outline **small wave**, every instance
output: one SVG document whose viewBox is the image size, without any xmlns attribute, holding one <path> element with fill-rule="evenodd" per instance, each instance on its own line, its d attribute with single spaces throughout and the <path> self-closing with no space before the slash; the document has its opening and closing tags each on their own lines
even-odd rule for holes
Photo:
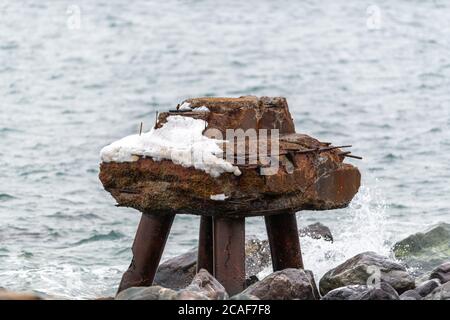
<svg viewBox="0 0 450 320">
<path fill-rule="evenodd" d="M 0 50 L 13 50 L 18 48 L 20 46 L 15 42 L 7 42 L 1 45 L 0 46 Z"/>
<path fill-rule="evenodd" d="M 398 159 L 402 159 L 403 158 L 399 155 L 396 155 L 392 153 L 390 153 L 386 154 L 383 158 L 384 160 L 393 161 Z"/>
<path fill-rule="evenodd" d="M 431 129 L 427 132 L 432 133 L 438 133 L 442 132 L 442 129 L 438 127 L 435 127 Z"/>
<path fill-rule="evenodd" d="M 406 209 L 410 207 L 407 206 L 402 204 L 396 203 L 391 203 L 386 206 L 390 209 Z"/>
<path fill-rule="evenodd" d="M 90 220 L 94 220 L 99 219 L 97 220 L 102 220 L 102 218 L 101 217 L 97 215 L 92 213 L 74 214 L 67 214 L 59 211 L 54 213 L 46 215 L 46 217 L 51 218 L 64 220 L 73 221 L 78 221 L 82 219 Z"/>
<path fill-rule="evenodd" d="M 26 251 L 22 251 L 20 255 L 19 256 L 19 257 L 26 258 L 31 258 L 33 257 L 33 253 Z"/>
<path fill-rule="evenodd" d="M 124 234 L 121 233 L 113 230 L 106 234 L 97 234 L 85 239 L 83 239 L 73 244 L 75 246 L 85 244 L 87 243 L 99 241 L 116 240 L 124 237 Z"/>
<path fill-rule="evenodd" d="M 0 201 L 7 201 L 11 200 L 16 199 L 15 197 L 9 194 L 3 193 L 1 194 L 0 195 Z"/>
</svg>

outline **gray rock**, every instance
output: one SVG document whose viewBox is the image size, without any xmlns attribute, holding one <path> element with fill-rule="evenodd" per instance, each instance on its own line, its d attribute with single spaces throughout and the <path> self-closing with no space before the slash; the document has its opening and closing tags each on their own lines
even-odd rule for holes
<svg viewBox="0 0 450 320">
<path fill-rule="evenodd" d="M 355 298 L 362 294 L 368 290 L 368 286 L 364 285 L 350 285 L 348 286 L 340 287 L 332 290 L 323 296 L 322 296 L 321 300 L 358 300 Z"/>
<path fill-rule="evenodd" d="M 424 297 L 431 293 L 435 288 L 439 287 L 441 283 L 436 279 L 432 279 L 424 282 L 417 286 L 415 290 L 421 297 Z"/>
<path fill-rule="evenodd" d="M 261 300 L 255 296 L 251 295 L 243 294 L 244 293 L 240 293 L 236 295 L 235 295 L 229 299 L 231 300 Z"/>
<path fill-rule="evenodd" d="M 419 275 L 431 271 L 435 266 L 444 263 L 450 259 L 450 224 L 445 223 L 441 223 L 424 231 L 412 235 L 396 243 L 393 248 L 395 256 L 398 259 L 408 266 L 416 270 L 414 274 Z"/>
<path fill-rule="evenodd" d="M 415 281 L 402 265 L 390 260 L 386 257 L 377 254 L 373 252 L 364 252 L 353 257 L 336 267 L 327 272 L 321 279 L 319 284 L 321 294 L 324 295 L 334 289 L 351 285 L 368 285 L 377 284 L 377 282 L 384 282 L 390 284 L 397 292 L 402 293 L 407 290 L 415 288 Z"/>
<path fill-rule="evenodd" d="M 184 289 L 179 290 L 175 290 L 159 286 L 141 287 L 133 287 L 122 291 L 114 298 L 117 300 L 223 300 L 228 298 L 228 295 L 222 285 L 203 268 L 199 272 L 194 278 L 191 284 Z"/>
<path fill-rule="evenodd" d="M 406 291 L 400 295 L 400 299 L 403 300 L 421 300 L 422 298 L 422 296 L 415 290 L 408 290 Z"/>
<path fill-rule="evenodd" d="M 430 275 L 430 279 L 438 279 L 442 284 L 446 283 L 450 281 L 450 262 L 447 262 L 442 264 L 433 270 Z"/>
<path fill-rule="evenodd" d="M 321 223 L 317 222 L 299 230 L 299 233 L 300 237 L 308 236 L 314 239 L 322 239 L 326 241 L 330 241 L 333 242 L 333 237 L 331 232 L 329 228 Z"/>
<path fill-rule="evenodd" d="M 246 287 L 248 287 L 255 283 L 259 281 L 259 280 L 257 276 L 250 276 L 250 277 L 246 279 L 245 286 Z"/>
<path fill-rule="evenodd" d="M 334 289 L 330 291 L 322 297 L 322 300 L 399 300 L 400 298 L 398 294 L 394 288 L 387 283 L 381 282 L 378 286 L 372 285 L 351 285 Z"/>
<path fill-rule="evenodd" d="M 154 280 L 154 285 L 160 285 L 160 286 L 177 290 L 184 288 L 190 284 L 196 273 L 197 249 L 195 248 L 183 254 L 167 260 L 160 264 Z M 246 271 L 247 283 L 251 284 L 257 281 L 256 275 L 271 264 L 271 259 L 269 245 L 267 240 L 249 239 L 246 243 L 245 251 L 246 253 Z"/>
<path fill-rule="evenodd" d="M 312 273 L 306 271 L 301 269 L 292 269 L 292 268 L 275 272 L 258 282 L 249 287 L 240 294 L 245 295 L 251 295 L 263 300 L 290 300 L 294 299 L 307 300 L 317 300 L 319 297 Z"/>
<path fill-rule="evenodd" d="M 178 296 L 178 291 L 170 289 L 159 286 L 151 286 L 149 287 L 132 287 L 122 291 L 117 294 L 114 300 L 176 300 Z M 200 300 L 207 300 L 204 296 L 199 294 L 196 298 Z"/>
<path fill-rule="evenodd" d="M 423 299 L 426 300 L 450 300 L 450 282 L 448 282 L 440 286 L 433 290 L 433 292 L 428 295 Z"/>
<path fill-rule="evenodd" d="M 184 288 L 190 284 L 196 273 L 197 249 L 195 248 L 185 253 L 167 260 L 159 265 L 153 284 L 172 289 L 177 290 Z M 256 275 L 271 265 L 271 257 L 269 244 L 267 240 L 260 240 L 255 238 L 251 238 L 246 241 L 245 251 L 246 253 L 246 282 L 248 286 L 258 281 Z M 331 242 L 333 238 L 329 228 L 319 223 L 314 223 L 299 231 L 299 236 L 308 236 L 317 239 L 321 238 Z"/>
<path fill-rule="evenodd" d="M 223 300 L 228 299 L 228 295 L 224 287 L 205 269 L 201 269 L 195 276 L 191 284 L 182 291 L 196 292 L 202 294 L 211 300 Z"/>
<path fill-rule="evenodd" d="M 193 249 L 183 254 L 167 260 L 162 263 L 158 268 L 157 272 L 154 279 L 154 285 L 158 285 L 164 287 L 176 290 L 184 288 L 189 285 L 192 281 L 195 275 L 196 271 L 197 253 L 197 249 Z"/>
</svg>

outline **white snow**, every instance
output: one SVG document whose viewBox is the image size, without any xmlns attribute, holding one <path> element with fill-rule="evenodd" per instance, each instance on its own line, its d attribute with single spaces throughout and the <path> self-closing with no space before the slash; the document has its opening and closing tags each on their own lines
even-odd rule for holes
<svg viewBox="0 0 450 320">
<path fill-rule="evenodd" d="M 223 201 L 229 197 L 224 194 L 214 194 L 216 195 L 211 195 L 210 198 L 211 200 L 218 201 Z"/>
<path fill-rule="evenodd" d="M 208 108 L 205 106 L 200 106 L 202 107 L 198 107 L 194 109 L 194 111 L 205 112 L 210 112 L 209 108 Z"/>
<path fill-rule="evenodd" d="M 193 167 L 197 169 L 202 170 L 214 177 L 218 177 L 222 172 L 229 172 L 239 176 L 241 172 L 238 167 L 225 160 L 220 157 L 223 151 L 218 144 L 224 142 L 219 140 L 211 139 L 201 134 L 207 124 L 204 120 L 176 115 L 167 117 L 167 122 L 160 128 L 152 130 L 146 133 L 128 136 L 105 147 L 101 150 L 100 154 L 102 162 L 130 162 L 138 160 L 138 156 L 150 157 L 156 161 L 167 159 L 185 167 Z"/>
<path fill-rule="evenodd" d="M 187 102 L 183 102 L 181 106 L 180 106 L 178 110 L 185 111 L 193 110 L 192 109 L 191 104 Z"/>
</svg>

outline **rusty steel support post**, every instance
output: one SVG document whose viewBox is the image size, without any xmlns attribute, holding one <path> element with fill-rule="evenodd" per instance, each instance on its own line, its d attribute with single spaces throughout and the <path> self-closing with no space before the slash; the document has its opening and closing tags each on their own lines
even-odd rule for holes
<svg viewBox="0 0 450 320">
<path fill-rule="evenodd" d="M 208 216 L 201 216 L 200 224 L 199 237 L 198 253 L 197 260 L 197 272 L 202 268 L 207 270 L 211 275 L 214 272 L 213 267 L 213 222 L 212 217 Z"/>
<path fill-rule="evenodd" d="M 303 269 L 303 263 L 300 246 L 296 217 L 295 213 L 286 213 L 282 214 L 265 216 L 265 222 L 268 236 L 272 259 L 273 271 L 277 271 L 289 268 L 299 268 Z"/>
<path fill-rule="evenodd" d="M 245 218 L 233 218 L 213 217 L 214 251 L 214 275 L 219 282 L 224 286 L 230 296 L 234 295 L 242 291 L 245 286 Z"/>
<path fill-rule="evenodd" d="M 133 258 L 129 268 L 124 274 L 120 283 L 118 291 L 119 292 L 130 287 L 139 286 L 148 286 L 152 285 L 166 242 L 168 236 L 174 219 L 174 215 L 160 215 L 142 214 L 140 222 L 137 230 L 132 249 L 133 254 Z"/>
</svg>

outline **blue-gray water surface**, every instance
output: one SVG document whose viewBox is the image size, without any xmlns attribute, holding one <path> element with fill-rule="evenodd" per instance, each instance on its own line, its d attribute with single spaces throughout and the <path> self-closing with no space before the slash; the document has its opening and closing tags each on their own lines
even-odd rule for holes
<svg viewBox="0 0 450 320">
<path fill-rule="evenodd" d="M 188 97 L 253 95 L 286 96 L 298 131 L 337 144 L 353 144 L 353 153 L 364 157 L 364 161 L 346 160 L 360 167 L 363 177 L 363 187 L 349 208 L 324 212 L 302 212 L 297 215 L 301 226 L 318 221 L 330 226 L 335 238 L 335 243 L 307 239 L 303 241 L 305 265 L 319 277 L 327 270 L 355 254 L 367 250 L 388 254 L 390 245 L 405 236 L 440 221 L 450 221 L 450 85 L 450 3 L 446 1 L 276 1 L 95 1 L 1 0 L 0 9 L 0 286 L 14 290 L 32 290 L 67 298 L 92 298 L 114 294 L 121 276 L 132 258 L 130 249 L 139 217 L 137 210 L 114 207 L 115 201 L 103 190 L 98 178 L 100 148 L 114 140 L 136 132 L 142 120 L 146 130 L 153 124 L 155 110 L 165 111 Z M 168 257 L 181 253 L 197 244 L 198 217 L 178 216 L 175 222 L 163 256 Z M 247 234 L 266 238 L 262 218 L 252 218 L 247 221 Z"/>
</svg>

